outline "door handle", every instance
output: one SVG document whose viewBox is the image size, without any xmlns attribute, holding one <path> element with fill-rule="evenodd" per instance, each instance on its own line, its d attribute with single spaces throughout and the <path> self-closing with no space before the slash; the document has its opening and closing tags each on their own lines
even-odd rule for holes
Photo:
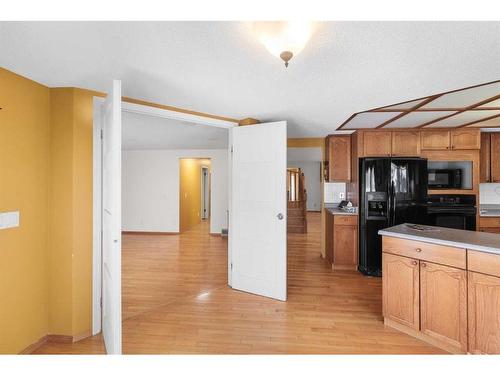
<svg viewBox="0 0 500 375">
<path fill-rule="evenodd" d="M 278 213 L 277 216 L 278 220 L 283 220 L 284 216 L 282 213 Z"/>
</svg>

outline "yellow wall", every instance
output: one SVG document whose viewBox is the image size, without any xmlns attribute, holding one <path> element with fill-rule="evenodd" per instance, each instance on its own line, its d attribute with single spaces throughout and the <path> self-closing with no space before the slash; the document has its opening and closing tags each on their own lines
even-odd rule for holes
<svg viewBox="0 0 500 375">
<path fill-rule="evenodd" d="M 17 353 L 47 334 L 65 335 L 77 337 L 90 333 L 92 317 L 92 150 L 93 96 L 99 94 L 91 91 L 69 88 L 50 89 L 0 68 L 0 125 L 0 211 L 21 210 L 21 227 L 0 231 L 0 353 Z"/>
<path fill-rule="evenodd" d="M 47 222 L 48 206 L 47 201 L 49 153 L 49 89 L 39 84 L 0 68 L 0 149 L 0 211 L 20 210 L 20 228 L 0 230 L 0 353 L 17 353 L 44 336 L 48 328 L 48 281 Z"/>
<path fill-rule="evenodd" d="M 49 209 L 50 297 L 49 333 L 53 334 L 79 336 L 90 333 L 92 312 L 92 160 L 93 92 L 71 88 L 51 88 L 51 135 Z"/>
<path fill-rule="evenodd" d="M 73 135 L 73 100 L 72 89 L 51 89 L 50 119 L 51 125 L 50 149 L 49 200 L 49 214 L 48 218 L 49 230 L 48 237 L 49 259 L 49 300 L 50 304 L 49 319 L 49 332 L 55 334 L 72 335 L 72 285 L 71 281 L 72 267 L 73 230 L 72 225 L 73 185 L 72 173 Z"/>
<path fill-rule="evenodd" d="M 210 159 L 180 159 L 180 232 L 184 231 L 201 222 L 201 166 L 210 166 Z"/>
</svg>

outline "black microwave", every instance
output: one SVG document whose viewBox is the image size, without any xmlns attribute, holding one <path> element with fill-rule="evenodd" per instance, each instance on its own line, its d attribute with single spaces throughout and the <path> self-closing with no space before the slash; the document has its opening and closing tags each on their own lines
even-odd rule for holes
<svg viewBox="0 0 500 375">
<path fill-rule="evenodd" d="M 462 169 L 428 169 L 428 189 L 462 189 Z"/>
</svg>

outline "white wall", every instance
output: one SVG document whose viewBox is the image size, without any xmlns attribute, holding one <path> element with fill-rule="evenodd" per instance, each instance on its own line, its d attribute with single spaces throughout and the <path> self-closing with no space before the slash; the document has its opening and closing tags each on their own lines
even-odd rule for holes
<svg viewBox="0 0 500 375">
<path fill-rule="evenodd" d="M 227 228 L 228 190 L 228 150 L 123 150 L 122 155 L 122 231 L 179 232 L 179 158 L 211 158 L 211 208 L 210 233 L 220 233 L 222 228 Z"/>
</svg>

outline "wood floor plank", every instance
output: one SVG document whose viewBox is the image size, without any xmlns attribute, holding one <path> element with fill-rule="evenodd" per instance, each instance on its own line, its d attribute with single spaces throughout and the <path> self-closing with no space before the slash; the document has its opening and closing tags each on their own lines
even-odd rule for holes
<svg viewBox="0 0 500 375">
<path fill-rule="evenodd" d="M 123 352 L 147 354 L 261 354 L 265 353 L 284 354 L 400 354 L 421 354 L 444 353 L 439 349 L 383 325 L 381 311 L 381 279 L 365 277 L 354 271 L 332 271 L 330 265 L 320 257 L 320 213 L 308 213 L 308 234 L 288 234 L 288 302 L 282 302 L 230 289 L 227 285 L 227 239 L 208 234 L 208 222 L 179 235 L 149 235 L 129 234 L 123 235 L 122 279 L 123 299 Z M 98 335 L 73 344 L 47 343 L 37 350 L 37 354 L 76 353 L 104 353 L 102 338 Z"/>
</svg>

